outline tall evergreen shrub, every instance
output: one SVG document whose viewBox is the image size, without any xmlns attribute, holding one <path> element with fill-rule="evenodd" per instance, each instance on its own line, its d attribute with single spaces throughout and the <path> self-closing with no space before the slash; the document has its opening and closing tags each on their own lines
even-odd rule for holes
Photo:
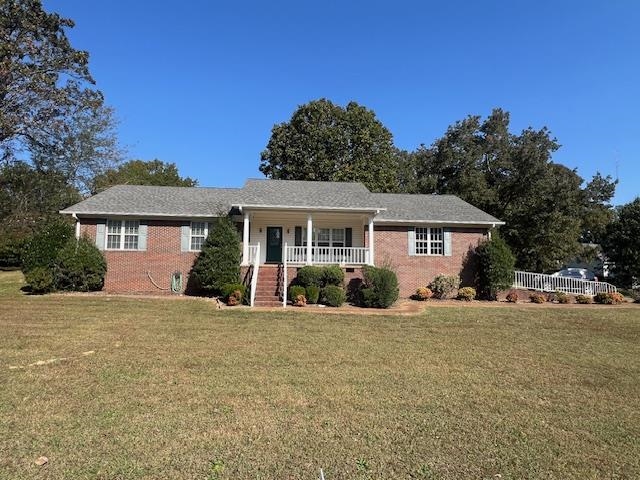
<svg viewBox="0 0 640 480">
<path fill-rule="evenodd" d="M 515 257 L 504 240 L 495 232 L 491 239 L 484 242 L 477 248 L 476 253 L 478 257 L 478 282 L 479 293 L 481 297 L 486 299 L 495 300 L 499 292 L 511 288 L 513 284 L 513 278 L 515 266 Z"/>
<path fill-rule="evenodd" d="M 211 295 L 221 295 L 225 284 L 240 283 L 240 268 L 241 258 L 240 239 L 235 226 L 229 217 L 221 217 L 214 222 L 212 227 L 199 255 L 194 264 L 191 272 L 203 293 Z"/>
</svg>

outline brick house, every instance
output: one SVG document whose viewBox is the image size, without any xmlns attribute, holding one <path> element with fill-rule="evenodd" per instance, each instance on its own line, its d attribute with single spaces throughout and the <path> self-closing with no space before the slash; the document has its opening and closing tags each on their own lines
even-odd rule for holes
<svg viewBox="0 0 640 480">
<path fill-rule="evenodd" d="M 229 215 L 236 222 L 242 242 L 242 271 L 244 282 L 252 284 L 252 297 L 257 305 L 282 305 L 284 294 L 283 284 L 295 277 L 297 268 L 311 264 L 338 264 L 345 270 L 347 280 L 360 276 L 362 265 L 389 265 L 398 275 L 401 296 L 408 297 L 420 286 L 426 285 L 438 274 L 461 275 L 463 281 L 472 275 L 472 266 L 466 263 L 468 252 L 489 234 L 489 229 L 504 223 L 455 196 L 372 193 L 361 183 L 351 183 L 249 179 L 242 188 L 200 188 L 121 185 L 110 188 L 62 211 L 76 219 L 76 234 L 89 236 L 103 252 L 108 262 L 104 290 L 116 293 L 153 293 L 170 292 L 174 273 L 184 279 L 180 290 L 184 292 L 192 265 L 208 233 L 210 223 L 220 216 Z"/>
</svg>

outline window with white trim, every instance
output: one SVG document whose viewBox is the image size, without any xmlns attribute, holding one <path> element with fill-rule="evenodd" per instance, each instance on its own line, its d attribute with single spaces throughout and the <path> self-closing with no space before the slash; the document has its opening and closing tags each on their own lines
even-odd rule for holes
<svg viewBox="0 0 640 480">
<path fill-rule="evenodd" d="M 415 255 L 444 255 L 444 239 L 443 228 L 439 227 L 415 227 Z"/>
<path fill-rule="evenodd" d="M 207 222 L 191 222 L 190 235 L 190 250 L 195 251 L 200 251 L 208 235 L 208 226 Z"/>
<path fill-rule="evenodd" d="M 312 246 L 331 247 L 345 247 L 345 240 L 346 236 L 344 228 L 314 228 L 312 234 Z M 307 232 L 306 227 L 303 227 L 302 232 L 302 242 L 303 246 L 307 246 Z"/>
<path fill-rule="evenodd" d="M 139 220 L 107 220 L 106 227 L 106 250 L 138 250 L 139 232 Z"/>
</svg>

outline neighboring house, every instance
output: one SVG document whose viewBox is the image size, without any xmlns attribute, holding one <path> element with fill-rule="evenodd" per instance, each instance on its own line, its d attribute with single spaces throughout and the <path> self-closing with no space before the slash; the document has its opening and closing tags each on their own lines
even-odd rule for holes
<svg viewBox="0 0 640 480">
<path fill-rule="evenodd" d="M 104 253 L 108 264 L 104 290 L 111 292 L 158 292 L 170 285 L 172 273 L 179 272 L 186 278 L 208 233 L 209 223 L 217 217 L 228 215 L 237 223 L 242 242 L 243 277 L 247 282 L 255 264 L 259 265 L 257 304 L 276 304 L 282 289 L 282 265 L 286 260 L 288 280 L 294 279 L 296 269 L 308 264 L 339 264 L 344 268 L 347 280 L 360 276 L 362 265 L 391 266 L 398 275 L 401 296 L 408 297 L 417 287 L 426 285 L 438 274 L 470 276 L 472 267 L 466 263 L 467 254 L 501 221 L 454 196 L 372 193 L 361 183 L 270 180 L 250 180 L 241 188 L 203 188 L 118 185 L 61 211 L 76 218 L 76 235 L 88 235 Z"/>
</svg>

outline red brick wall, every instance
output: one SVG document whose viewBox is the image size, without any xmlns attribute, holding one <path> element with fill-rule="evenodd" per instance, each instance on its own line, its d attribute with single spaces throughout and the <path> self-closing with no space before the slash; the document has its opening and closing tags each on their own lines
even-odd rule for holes
<svg viewBox="0 0 640 480">
<path fill-rule="evenodd" d="M 187 287 L 188 275 L 197 254 L 192 252 L 181 252 L 180 221 L 148 220 L 147 251 L 103 251 L 107 261 L 107 271 L 104 290 L 113 293 L 152 293 L 159 294 L 171 292 L 156 288 L 148 278 L 147 271 L 160 287 L 166 288 L 170 287 L 170 279 L 173 272 L 180 271 L 183 275 L 183 289 Z M 461 275 L 463 283 L 469 283 L 472 277 L 472 268 L 464 268 L 464 261 L 469 249 L 475 247 L 485 234 L 487 229 L 471 228 L 457 228 L 452 230 L 452 256 L 408 256 L 408 238 L 406 226 L 385 226 L 377 225 L 375 229 L 375 264 L 379 266 L 387 264 L 391 264 L 398 276 L 401 297 L 408 297 L 420 286 L 427 285 L 437 274 Z M 81 219 L 81 233 L 95 240 L 96 230 L 96 219 Z M 345 274 L 345 285 L 353 278 L 361 278 L 361 269 L 356 267 L 354 272 Z M 289 282 L 296 276 L 296 268 L 291 267 L 288 272 Z M 368 245 L 368 235 L 365 228 L 365 245 Z"/>
<path fill-rule="evenodd" d="M 476 246 L 486 233 L 486 229 L 476 228 L 452 228 L 452 256 L 408 256 L 408 235 L 406 226 L 388 226 L 376 225 L 374 235 L 375 265 L 379 266 L 390 264 L 397 273 L 400 286 L 400 297 L 408 297 L 413 294 L 418 287 L 428 285 L 438 274 L 453 275 L 460 275 L 463 285 L 471 283 L 473 276 L 473 266 L 465 263 L 465 259 L 470 249 Z M 368 235 L 364 234 L 368 245 Z"/>
<path fill-rule="evenodd" d="M 197 254 L 192 252 L 181 252 L 181 236 L 180 232 L 181 222 L 173 221 L 149 220 L 147 235 L 147 251 L 103 251 L 107 262 L 107 271 L 104 290 L 111 293 L 152 293 L 156 294 L 171 293 L 167 290 L 162 290 L 155 287 L 149 278 L 148 272 L 159 287 L 169 288 L 173 272 L 180 271 L 183 275 L 183 291 L 186 287 L 189 273 Z M 96 230 L 96 219 L 81 219 L 81 234 L 86 235 L 95 240 Z"/>
</svg>

